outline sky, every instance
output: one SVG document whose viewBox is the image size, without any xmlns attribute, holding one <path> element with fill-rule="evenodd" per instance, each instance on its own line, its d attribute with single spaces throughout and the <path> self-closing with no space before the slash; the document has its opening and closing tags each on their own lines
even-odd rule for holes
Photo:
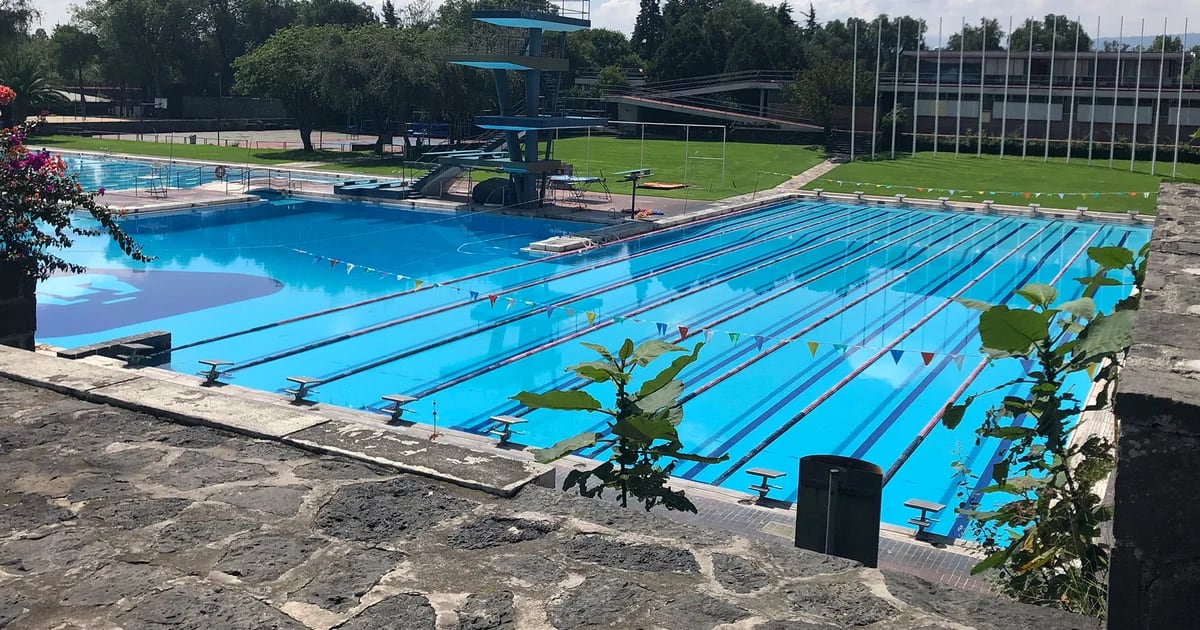
<svg viewBox="0 0 1200 630">
<path fill-rule="evenodd" d="M 997 18 L 1006 30 L 1010 11 L 1016 24 L 1025 16 L 1042 16 L 1051 12 L 1079 17 L 1083 25 L 1090 31 L 1094 31 L 1098 14 L 1102 18 L 1100 31 L 1104 37 L 1116 37 L 1121 13 L 1136 6 L 1136 11 L 1125 16 L 1124 35 L 1137 35 L 1144 17 L 1147 35 L 1162 33 L 1164 17 L 1168 19 L 1168 33 L 1184 33 L 1184 17 L 1190 17 L 1190 30 L 1195 32 L 1200 25 L 1200 3 L 1176 0 L 1138 0 L 1135 4 L 1125 0 L 1010 0 L 1004 4 L 1005 13 L 997 13 L 995 0 L 821 0 L 813 3 L 819 21 L 851 17 L 872 18 L 882 12 L 891 15 L 905 14 L 925 19 L 929 29 L 927 45 L 937 46 L 937 26 L 939 18 L 943 19 L 944 38 L 965 18 L 973 23 L 983 16 Z M 593 26 L 613 29 L 630 34 L 640 5 L 639 0 L 593 0 L 591 9 Z M 42 26 L 49 33 L 55 24 L 70 20 L 70 5 L 81 4 L 80 0 L 34 0 L 33 5 L 42 12 Z M 801 0 L 789 0 L 798 20 L 801 9 L 807 11 L 808 3 Z M 378 10 L 383 0 L 367 0 Z M 408 0 L 392 0 L 399 9 Z M 1189 16 L 1187 9 L 1189 5 L 1194 9 Z M 775 1 L 765 4 L 779 4 Z"/>
</svg>

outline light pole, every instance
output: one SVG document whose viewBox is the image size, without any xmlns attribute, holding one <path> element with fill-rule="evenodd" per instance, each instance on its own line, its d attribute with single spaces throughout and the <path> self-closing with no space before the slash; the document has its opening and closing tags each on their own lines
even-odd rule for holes
<svg viewBox="0 0 1200 630">
<path fill-rule="evenodd" d="M 217 145 L 220 146 L 221 111 L 222 81 L 222 74 L 219 71 L 215 73 L 217 80 L 218 90 L 216 96 L 216 117 L 217 121 L 216 134 Z"/>
</svg>

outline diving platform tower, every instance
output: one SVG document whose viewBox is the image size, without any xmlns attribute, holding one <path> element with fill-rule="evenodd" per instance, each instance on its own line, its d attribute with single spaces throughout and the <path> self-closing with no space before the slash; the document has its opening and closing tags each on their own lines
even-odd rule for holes
<svg viewBox="0 0 1200 630">
<path fill-rule="evenodd" d="M 607 119 L 566 116 L 557 105 L 559 89 L 552 89 L 554 98 L 543 101 L 543 80 L 569 68 L 565 53 L 565 33 L 590 28 L 590 0 L 481 0 L 472 12 L 473 19 L 482 23 L 513 30 L 481 29 L 480 36 L 470 43 L 470 53 L 451 55 L 450 63 L 491 70 L 496 84 L 500 115 L 476 116 L 475 123 L 479 128 L 503 132 L 506 150 L 444 157 L 439 162 L 467 167 L 496 169 L 510 174 L 514 203 L 524 206 L 538 204 L 544 199 L 546 177 L 561 170 L 562 162 L 550 159 L 552 132 L 557 129 L 582 128 L 607 125 Z M 523 76 L 524 94 L 520 101 L 515 100 L 510 85 L 510 72 L 519 72 Z M 562 45 L 543 50 L 543 37 L 546 32 L 561 33 Z M 539 141 L 545 142 L 545 155 L 539 155 Z M 559 48 L 557 57 L 553 48 Z"/>
</svg>

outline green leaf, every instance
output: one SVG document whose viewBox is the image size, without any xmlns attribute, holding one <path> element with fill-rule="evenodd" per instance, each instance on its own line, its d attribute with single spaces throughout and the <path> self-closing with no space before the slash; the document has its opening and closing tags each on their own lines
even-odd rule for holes
<svg viewBox="0 0 1200 630">
<path fill-rule="evenodd" d="M 1075 278 L 1076 281 L 1086 286 L 1094 285 L 1098 287 L 1109 286 L 1118 286 L 1124 283 L 1112 278 L 1104 277 L 1102 273 L 1100 273 L 1095 276 Z"/>
<path fill-rule="evenodd" d="M 1136 311 L 1119 311 L 1107 316 L 1100 316 L 1089 323 L 1080 335 L 1072 357 L 1074 363 L 1084 365 L 1097 362 L 1106 355 L 1122 352 L 1132 344 L 1132 333 Z"/>
<path fill-rule="evenodd" d="M 1018 571 L 1022 573 L 1038 569 L 1046 564 L 1056 556 L 1058 549 L 1053 547 L 1043 552 L 1028 562 L 1018 568 Z"/>
<path fill-rule="evenodd" d="M 605 361 L 592 361 L 571 366 L 566 369 L 573 371 L 579 376 L 598 383 L 606 382 L 611 380 L 621 382 L 628 382 L 629 375 L 619 369 L 612 363 Z"/>
<path fill-rule="evenodd" d="M 954 301 L 970 309 L 980 311 L 985 311 L 991 308 L 993 305 L 984 301 L 967 298 L 963 298 L 954 298 Z"/>
<path fill-rule="evenodd" d="M 601 404 L 596 399 L 586 392 L 579 390 L 556 390 L 541 394 L 524 391 L 511 398 L 531 408 L 539 408 L 565 410 L 577 410 L 594 411 L 602 409 Z"/>
<path fill-rule="evenodd" d="M 1087 250 L 1088 257 L 1102 267 L 1106 269 L 1120 269 L 1133 264 L 1134 258 L 1134 253 L 1127 248 L 1116 246 L 1108 246 L 1104 247 L 1092 247 Z"/>
<path fill-rule="evenodd" d="M 1002 353 L 1027 354 L 1034 344 L 1047 338 L 1048 334 L 1047 320 L 1045 315 L 1037 312 L 1023 309 L 1018 310 L 1010 309 L 1004 305 L 998 305 L 980 315 L 979 332 L 985 349 Z"/>
<path fill-rule="evenodd" d="M 691 354 L 677 357 L 670 364 L 654 377 L 644 382 L 637 394 L 638 399 L 649 396 L 669 383 L 688 365 L 697 360 L 699 351 L 703 347 L 704 343 L 697 343 L 693 349 Z"/>
<path fill-rule="evenodd" d="M 988 431 L 988 436 L 1001 439 L 1014 440 L 1021 439 L 1035 435 L 1037 432 L 1032 429 L 1021 427 L 1010 426 L 1008 427 L 1002 427 L 994 429 Z"/>
<path fill-rule="evenodd" d="M 644 367 L 656 359 L 663 354 L 669 352 L 686 352 L 686 348 L 671 343 L 656 339 L 650 339 L 638 345 L 633 352 L 632 357 L 637 364 Z"/>
<path fill-rule="evenodd" d="M 657 440 L 677 441 L 678 437 L 675 426 L 671 424 L 665 415 L 656 415 L 651 416 L 643 415 L 630 416 L 618 420 L 613 427 L 613 433 L 618 436 L 642 444 L 649 444 Z"/>
<path fill-rule="evenodd" d="M 713 457 L 681 452 L 673 449 L 667 449 L 656 447 L 650 451 L 661 456 L 671 457 L 676 459 L 707 464 L 711 464 L 720 463 L 728 460 L 730 455 L 724 454 L 718 457 Z"/>
<path fill-rule="evenodd" d="M 606 348 L 598 344 L 582 342 L 581 345 L 594 351 L 601 355 L 606 361 L 614 361 L 614 357 Z"/>
<path fill-rule="evenodd" d="M 619 350 L 618 356 L 621 361 L 628 359 L 633 354 L 634 346 L 632 339 L 627 338 L 623 343 Z"/>
<path fill-rule="evenodd" d="M 1066 312 L 1080 319 L 1092 319 L 1096 311 L 1096 306 L 1094 300 L 1088 297 L 1082 297 L 1077 299 L 1066 302 L 1058 306 L 1059 310 Z"/>
<path fill-rule="evenodd" d="M 992 554 L 974 566 L 971 570 L 971 575 L 976 575 L 983 572 L 1000 566 L 1006 562 L 1011 554 L 1011 548 L 1004 548 Z"/>
<path fill-rule="evenodd" d="M 683 382 L 678 380 L 673 380 L 645 396 L 638 395 L 633 402 L 638 409 L 645 413 L 653 413 L 662 409 L 675 406 L 677 397 L 683 392 Z"/>
<path fill-rule="evenodd" d="M 1043 307 L 1047 307 L 1057 299 L 1057 290 L 1052 286 L 1046 284 L 1036 283 L 1029 283 L 1015 293 L 1029 301 L 1031 305 Z"/>
<path fill-rule="evenodd" d="M 531 450 L 536 460 L 541 463 L 548 463 L 581 449 L 593 446 L 600 438 L 602 434 L 595 432 L 584 432 L 560 441 L 548 448 L 536 448 Z"/>
<path fill-rule="evenodd" d="M 948 404 L 943 411 L 941 419 L 942 424 L 949 430 L 953 430 L 959 425 L 963 418 L 967 407 L 966 404 L 957 405 L 953 404 Z"/>
</svg>

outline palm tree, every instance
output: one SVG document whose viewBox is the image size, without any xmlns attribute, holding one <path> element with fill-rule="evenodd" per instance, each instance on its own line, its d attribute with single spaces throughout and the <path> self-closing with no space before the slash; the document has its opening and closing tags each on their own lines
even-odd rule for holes
<svg viewBox="0 0 1200 630">
<path fill-rule="evenodd" d="M 63 100 L 62 94 L 52 85 L 49 68 L 39 59 L 29 54 L 18 52 L 0 60 L 0 83 L 8 86 L 16 92 L 16 98 L 10 106 L 5 108 L 3 126 L 8 127 L 25 120 L 29 115 L 37 113 Z"/>
</svg>

